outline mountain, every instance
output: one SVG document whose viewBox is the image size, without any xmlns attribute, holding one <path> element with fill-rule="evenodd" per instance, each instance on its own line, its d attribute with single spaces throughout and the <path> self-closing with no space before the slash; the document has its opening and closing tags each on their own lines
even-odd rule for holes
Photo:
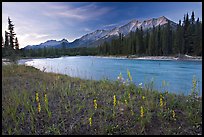
<svg viewBox="0 0 204 137">
<path fill-rule="evenodd" d="M 97 30 L 94 32 L 87 34 L 76 40 L 71 43 L 70 42 L 70 47 L 92 47 L 97 46 L 104 42 L 105 41 L 109 41 L 114 38 L 118 36 L 119 36 L 120 33 L 124 35 L 124 36 L 128 35 L 131 31 L 135 32 L 137 28 L 141 28 L 142 27 L 144 31 L 148 29 L 153 28 L 153 26 L 157 27 L 158 25 L 163 26 L 165 25 L 170 21 L 170 25 L 175 29 L 177 24 L 170 20 L 163 16 L 162 16 L 158 18 L 154 18 L 147 20 L 142 21 L 136 20 L 135 19 L 126 24 L 122 26 L 113 28 L 114 29 L 106 30 Z"/>
<path fill-rule="evenodd" d="M 168 22 L 169 21 L 171 26 L 175 29 L 177 24 L 172 21 L 168 19 L 164 16 L 162 16 L 158 18 L 153 18 L 148 20 L 140 21 L 135 19 L 124 25 L 108 30 L 96 30 L 96 31 L 85 35 L 78 39 L 77 39 L 70 43 L 67 42 L 69 41 L 65 41 L 67 47 L 73 48 L 78 47 L 94 47 L 99 45 L 106 41 L 110 41 L 115 38 L 119 36 L 120 33 L 126 36 L 132 31 L 136 31 L 137 28 L 141 28 L 142 27 L 145 32 L 147 29 L 151 29 L 154 25 L 156 27 L 160 25 L 161 26 L 165 26 Z M 60 47 L 61 41 L 49 40 L 51 41 L 48 41 L 39 45 L 31 46 L 32 48 L 37 47 Z"/>
<path fill-rule="evenodd" d="M 49 40 L 45 42 L 38 45 L 29 45 L 24 48 L 25 49 L 35 49 L 47 47 L 59 48 L 63 46 L 63 45 L 68 46 L 69 44 L 69 42 L 65 39 L 63 39 L 59 41 L 55 40 Z"/>
</svg>

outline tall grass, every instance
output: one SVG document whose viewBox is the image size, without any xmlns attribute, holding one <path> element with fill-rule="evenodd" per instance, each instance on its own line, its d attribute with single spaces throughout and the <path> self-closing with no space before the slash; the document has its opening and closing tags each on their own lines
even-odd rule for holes
<svg viewBox="0 0 204 137">
<path fill-rule="evenodd" d="M 148 84 L 144 87 L 140 86 L 135 86 L 132 82 L 133 78 L 127 69 L 128 80 L 124 80 L 121 73 L 116 81 L 103 80 L 99 81 L 86 80 L 82 80 L 78 78 L 72 78 L 68 76 L 58 74 L 42 72 L 34 68 L 20 65 L 9 65 L 2 68 L 2 134 L 88 134 L 157 134 L 202 134 L 202 97 L 198 97 L 197 84 L 196 78 L 193 78 L 192 85 L 192 92 L 189 96 L 179 95 L 167 92 L 154 91 L 151 87 L 152 83 Z"/>
</svg>

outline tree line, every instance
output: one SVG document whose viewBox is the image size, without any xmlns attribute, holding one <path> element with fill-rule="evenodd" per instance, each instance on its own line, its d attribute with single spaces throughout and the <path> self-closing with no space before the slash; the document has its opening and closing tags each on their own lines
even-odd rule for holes
<svg viewBox="0 0 204 137">
<path fill-rule="evenodd" d="M 170 21 L 164 26 L 162 26 L 154 27 L 148 30 L 144 31 L 142 27 L 137 29 L 135 32 L 130 32 L 130 34 L 126 37 L 125 37 L 121 34 L 119 34 L 119 38 L 115 39 L 108 43 L 109 42 L 104 42 L 103 44 L 99 46 L 99 50 L 98 50 L 100 55 L 140 55 L 138 56 L 143 55 L 158 56 L 162 55 L 167 56 L 165 55 L 185 54 L 202 56 L 202 25 L 201 20 L 200 22 L 198 17 L 195 21 L 195 16 L 193 11 L 190 19 L 188 13 L 184 16 L 183 22 L 182 24 L 180 19 L 178 24 L 175 29 L 171 26 Z"/>
<path fill-rule="evenodd" d="M 60 48 L 47 48 L 43 47 L 45 48 L 34 49 L 30 49 L 22 50 L 22 56 L 25 57 L 52 57 L 69 56 L 74 56 L 79 55 L 83 56 L 92 55 L 97 55 L 98 53 L 97 48 L 88 48 L 84 47 L 78 48 L 68 48 L 64 47 Z"/>
</svg>

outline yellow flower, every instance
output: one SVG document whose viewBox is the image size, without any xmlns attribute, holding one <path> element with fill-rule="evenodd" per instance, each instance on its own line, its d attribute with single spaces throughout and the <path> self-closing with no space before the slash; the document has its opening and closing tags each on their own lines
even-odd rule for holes
<svg viewBox="0 0 204 137">
<path fill-rule="evenodd" d="M 161 98 L 163 98 L 161 94 L 160 97 L 160 107 L 163 107 L 163 99 Z"/>
<path fill-rule="evenodd" d="M 47 94 L 45 93 L 44 97 L 45 101 L 44 99 L 45 103 L 49 104 L 48 103 Z"/>
<path fill-rule="evenodd" d="M 125 100 L 125 104 L 128 105 L 127 100 Z"/>
<path fill-rule="evenodd" d="M 131 114 L 134 115 L 134 113 L 132 109 L 131 110 Z"/>
<path fill-rule="evenodd" d="M 130 93 L 128 93 L 128 97 L 130 100 Z"/>
<path fill-rule="evenodd" d="M 127 68 L 128 79 L 129 77 L 130 81 L 132 81 L 132 77 L 129 70 Z"/>
<path fill-rule="evenodd" d="M 143 101 L 145 98 L 145 96 L 142 96 Z"/>
<path fill-rule="evenodd" d="M 116 105 L 116 96 L 114 94 L 114 101 L 113 99 L 114 103 L 114 108 Z"/>
<path fill-rule="evenodd" d="M 141 105 L 141 109 L 140 112 L 141 110 L 141 115 L 139 116 L 144 117 L 144 111 L 142 106 Z"/>
<path fill-rule="evenodd" d="M 36 101 L 39 102 L 39 97 L 37 91 L 36 94 Z"/>
<path fill-rule="evenodd" d="M 89 125 L 92 126 L 92 118 L 90 116 L 89 121 Z"/>
<path fill-rule="evenodd" d="M 94 105 L 95 111 L 97 108 L 97 103 L 95 98 L 94 100 Z"/>
<path fill-rule="evenodd" d="M 175 118 L 175 111 L 173 109 L 172 113 L 172 117 Z"/>
<path fill-rule="evenodd" d="M 41 110 L 40 102 L 38 102 L 38 112 L 42 111 Z"/>
</svg>

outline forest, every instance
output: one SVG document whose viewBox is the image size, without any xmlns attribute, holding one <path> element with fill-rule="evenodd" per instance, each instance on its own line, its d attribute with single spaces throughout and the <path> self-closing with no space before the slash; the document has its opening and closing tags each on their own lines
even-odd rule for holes
<svg viewBox="0 0 204 137">
<path fill-rule="evenodd" d="M 98 47 L 99 49 L 99 54 L 106 55 L 141 55 L 159 56 L 163 55 L 165 56 L 179 54 L 185 54 L 197 56 L 202 56 L 202 24 L 199 20 L 199 17 L 195 22 L 195 18 L 194 13 L 193 11 L 190 20 L 188 13 L 184 15 L 183 24 L 180 19 L 178 24 L 176 28 L 172 28 L 169 21 L 166 26 L 162 26 L 154 27 L 152 29 L 145 31 L 144 32 L 142 28 L 136 30 L 136 32 L 131 32 L 129 36 L 124 38 L 122 34 L 120 34 L 118 39 L 114 39 L 109 43 L 106 42 L 102 45 Z"/>
</svg>

